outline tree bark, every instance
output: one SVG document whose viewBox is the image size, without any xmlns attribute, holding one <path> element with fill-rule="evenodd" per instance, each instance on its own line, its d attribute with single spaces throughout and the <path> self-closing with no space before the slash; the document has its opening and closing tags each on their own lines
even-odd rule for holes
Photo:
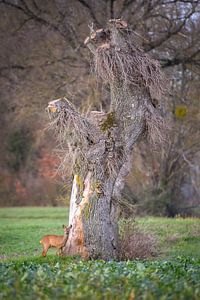
<svg viewBox="0 0 200 300">
<path fill-rule="evenodd" d="M 91 172 L 88 173 L 84 181 L 83 193 L 80 203 L 79 186 L 80 188 L 79 176 L 75 174 L 74 178 L 72 192 L 70 202 L 70 207 L 69 224 L 72 225 L 67 243 L 63 252 L 67 255 L 81 255 L 84 259 L 91 258 L 112 259 L 116 259 L 118 255 L 117 251 L 118 247 L 118 235 L 117 212 L 117 207 L 111 200 L 114 184 L 114 180 L 108 179 L 103 180 L 105 193 L 101 194 L 97 187 L 92 186 L 93 181 Z"/>
<path fill-rule="evenodd" d="M 80 180 L 78 175 L 74 176 L 72 191 L 71 196 L 70 203 L 69 224 L 72 225 L 68 239 L 68 240 L 64 249 L 63 253 L 69 255 L 80 255 L 84 258 L 86 259 L 90 256 L 89 255 L 88 251 L 85 245 L 85 240 L 83 228 L 83 224 L 82 217 L 84 209 L 85 209 L 89 202 L 89 196 L 91 188 L 91 174 L 89 171 L 84 182 L 84 189 L 81 201 L 80 203 Z"/>
</svg>

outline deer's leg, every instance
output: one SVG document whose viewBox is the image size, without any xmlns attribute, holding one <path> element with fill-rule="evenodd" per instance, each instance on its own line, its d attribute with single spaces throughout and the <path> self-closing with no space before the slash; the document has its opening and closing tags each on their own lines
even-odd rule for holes
<svg viewBox="0 0 200 300">
<path fill-rule="evenodd" d="M 47 252 L 49 248 L 49 246 L 43 246 L 42 256 L 45 257 Z"/>
<path fill-rule="evenodd" d="M 62 248 L 58 248 L 57 253 L 58 256 L 61 256 L 62 254 Z"/>
<path fill-rule="evenodd" d="M 63 247 L 61 247 L 60 250 L 60 256 L 63 256 Z"/>
</svg>

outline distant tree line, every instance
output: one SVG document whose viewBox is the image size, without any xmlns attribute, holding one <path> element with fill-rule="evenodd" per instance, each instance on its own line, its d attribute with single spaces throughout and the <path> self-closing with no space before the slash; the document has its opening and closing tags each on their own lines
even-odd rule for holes
<svg viewBox="0 0 200 300">
<path fill-rule="evenodd" d="M 135 163 L 124 191 L 124 200 L 135 205 L 139 211 L 145 211 L 149 213 L 169 215 L 194 213 L 200 204 L 200 156 L 199 127 L 200 115 L 199 111 L 200 43 L 200 1 L 156 0 L 143 1 L 139 0 L 76 0 L 72 1 L 56 0 L 45 1 L 31 0 L 0 0 L 1 45 L 0 50 L 0 82 L 2 87 L 0 92 L 1 128 L 1 143 L 0 147 L 1 173 L 0 177 L 1 205 L 27 205 L 31 204 L 44 205 L 48 204 L 57 205 L 61 203 L 55 199 L 65 199 L 71 177 L 64 178 L 64 189 L 59 177 L 52 179 L 50 170 L 56 169 L 59 162 L 52 150 L 55 146 L 50 132 L 40 130 L 46 126 L 46 122 L 43 118 L 43 112 L 48 101 L 64 96 L 68 97 L 82 113 L 89 107 L 95 110 L 106 109 L 110 102 L 108 90 L 90 74 L 90 55 L 82 42 L 92 29 L 103 27 L 110 18 L 123 18 L 129 23 L 135 39 L 150 55 L 158 60 L 168 77 L 169 91 L 166 95 L 164 101 L 159 102 L 158 95 L 154 95 L 156 105 L 165 104 L 160 108 L 169 120 L 170 134 L 170 146 L 165 153 L 151 150 L 141 142 L 134 151 Z"/>
</svg>

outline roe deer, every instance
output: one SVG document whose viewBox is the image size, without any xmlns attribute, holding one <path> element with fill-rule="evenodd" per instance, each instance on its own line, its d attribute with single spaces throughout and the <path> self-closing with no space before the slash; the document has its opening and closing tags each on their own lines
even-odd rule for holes
<svg viewBox="0 0 200 300">
<path fill-rule="evenodd" d="M 43 247 L 42 256 L 46 257 L 47 252 L 50 247 L 54 247 L 58 249 L 57 254 L 60 255 L 62 254 L 62 249 L 65 245 L 68 239 L 69 233 L 72 226 L 72 225 L 69 227 L 65 227 L 67 226 L 63 225 L 64 231 L 64 235 L 47 235 L 43 237 L 40 241 Z"/>
</svg>

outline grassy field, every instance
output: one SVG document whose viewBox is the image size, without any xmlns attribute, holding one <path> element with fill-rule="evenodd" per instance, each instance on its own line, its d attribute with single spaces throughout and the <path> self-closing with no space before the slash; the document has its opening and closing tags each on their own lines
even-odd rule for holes
<svg viewBox="0 0 200 300">
<path fill-rule="evenodd" d="M 151 260 L 138 260 L 123 262 L 83 261 L 78 257 L 69 257 L 63 258 L 55 256 L 55 250 L 50 250 L 46 258 L 41 257 L 41 248 L 39 241 L 42 236 L 49 233 L 62 234 L 61 225 L 66 223 L 68 211 L 64 208 L 1 208 L 0 213 L 0 255 L 1 259 L 0 270 L 0 299 L 126 299 L 200 299 L 200 220 L 191 218 L 186 219 L 178 218 L 172 219 L 148 217 L 136 220 L 142 231 L 155 235 L 158 242 L 157 258 Z"/>
</svg>

